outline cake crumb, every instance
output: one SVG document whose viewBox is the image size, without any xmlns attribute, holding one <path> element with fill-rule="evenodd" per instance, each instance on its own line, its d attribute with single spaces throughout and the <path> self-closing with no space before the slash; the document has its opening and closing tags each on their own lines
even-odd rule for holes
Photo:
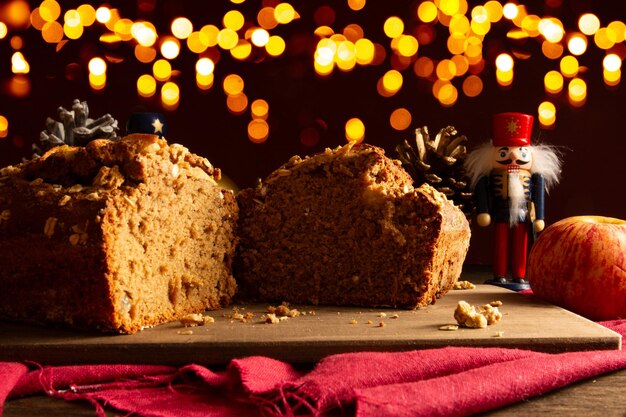
<svg viewBox="0 0 626 417">
<path fill-rule="evenodd" d="M 193 314 L 189 314 L 182 317 L 181 317 L 179 321 L 183 326 L 188 327 L 193 327 L 201 325 L 204 325 L 205 321 L 203 315 L 199 313 L 195 313 Z"/>
<path fill-rule="evenodd" d="M 350 324 L 354 325 L 358 324 L 358 321 L 354 319 L 353 318 L 350 322 Z"/>
<path fill-rule="evenodd" d="M 439 327 L 439 330 L 446 331 L 455 331 L 459 329 L 459 325 L 455 324 L 446 324 L 448 325 L 443 325 Z"/>
<path fill-rule="evenodd" d="M 270 324 L 277 324 L 281 321 L 280 320 L 274 313 L 268 313 L 265 317 L 265 323 Z"/>
<path fill-rule="evenodd" d="M 377 327 L 380 327 L 381 328 L 386 326 L 385 322 L 381 321 L 380 321 Z"/>
<path fill-rule="evenodd" d="M 495 337 L 503 337 L 504 335 L 504 331 L 498 331 L 492 336 Z"/>
<path fill-rule="evenodd" d="M 502 317 L 502 315 L 497 306 L 494 306 L 490 304 L 486 304 L 479 308 L 471 305 L 465 301 L 459 301 L 454 313 L 454 317 L 459 325 L 471 328 L 485 328 L 489 325 L 497 323 Z"/>
<path fill-rule="evenodd" d="M 454 290 L 462 290 L 475 289 L 476 285 L 468 281 L 465 280 L 461 281 L 456 281 L 453 287 Z"/>
<path fill-rule="evenodd" d="M 366 324 L 373 324 L 373 321 L 371 320 L 367 320 Z"/>
<path fill-rule="evenodd" d="M 204 316 L 203 319 L 203 323 L 204 325 L 212 323 L 215 323 L 215 319 L 213 317 L 209 316 Z"/>
<path fill-rule="evenodd" d="M 398 319 L 399 317 L 400 316 L 396 313 L 391 316 L 389 317 L 392 319 Z"/>
<path fill-rule="evenodd" d="M 187 330 L 181 330 L 177 331 L 177 334 L 182 335 L 193 335 L 193 330 L 189 329 L 185 329 Z"/>
<path fill-rule="evenodd" d="M 384 318 L 388 315 L 386 313 L 382 312 L 381 311 L 378 315 L 378 317 L 383 318 Z"/>
</svg>

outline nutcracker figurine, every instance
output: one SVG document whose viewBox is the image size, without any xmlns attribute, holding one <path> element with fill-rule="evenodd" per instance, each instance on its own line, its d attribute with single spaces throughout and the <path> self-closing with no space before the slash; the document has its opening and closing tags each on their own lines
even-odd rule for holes
<svg viewBox="0 0 626 417">
<path fill-rule="evenodd" d="M 476 219 L 479 226 L 489 226 L 493 221 L 495 228 L 493 271 L 494 278 L 486 282 L 517 290 L 529 288 L 525 277 L 529 237 L 544 230 L 544 194 L 554 185 L 558 183 L 561 171 L 561 160 L 558 153 L 553 147 L 541 144 L 531 145 L 530 139 L 533 122 L 533 116 L 519 113 L 501 113 L 493 117 L 493 140 L 470 153 L 465 161 L 465 167 L 470 178 L 476 201 L 478 214 Z M 507 269 L 509 250 L 511 254 L 511 280 L 507 279 Z"/>
</svg>

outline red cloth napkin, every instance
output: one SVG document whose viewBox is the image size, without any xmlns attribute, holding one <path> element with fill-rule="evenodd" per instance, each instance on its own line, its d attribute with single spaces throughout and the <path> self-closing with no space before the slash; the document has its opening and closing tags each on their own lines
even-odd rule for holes
<svg viewBox="0 0 626 417">
<path fill-rule="evenodd" d="M 497 408 L 554 390 L 577 381 L 620 369 L 626 369 L 626 351 L 599 351 L 550 354 L 514 349 L 449 347 L 445 348 L 392 353 L 366 352 L 334 355 L 323 359 L 310 370 L 299 370 L 286 363 L 264 357 L 250 357 L 231 361 L 226 370 L 214 371 L 199 365 L 190 365 L 179 369 L 163 366 L 127 365 L 107 365 L 46 367 L 29 370 L 25 364 L 0 363 L 0 413 L 5 400 L 41 393 L 68 400 L 86 400 L 95 405 L 97 415 L 104 415 L 103 405 L 141 416 L 173 417 L 178 416 L 255 416 L 262 412 L 267 415 L 323 415 L 338 412 L 359 416 L 462 416 Z M 626 336 L 626 319 L 600 323 Z"/>
</svg>

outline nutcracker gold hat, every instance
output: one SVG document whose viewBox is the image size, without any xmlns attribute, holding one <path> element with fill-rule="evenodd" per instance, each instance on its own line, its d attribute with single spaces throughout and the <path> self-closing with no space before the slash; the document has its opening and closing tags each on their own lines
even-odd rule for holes
<svg viewBox="0 0 626 417">
<path fill-rule="evenodd" d="M 508 112 L 494 115 L 492 127 L 493 131 L 493 145 L 498 147 L 507 146 L 530 146 L 530 139 L 533 123 L 533 116 L 521 113 Z"/>
</svg>

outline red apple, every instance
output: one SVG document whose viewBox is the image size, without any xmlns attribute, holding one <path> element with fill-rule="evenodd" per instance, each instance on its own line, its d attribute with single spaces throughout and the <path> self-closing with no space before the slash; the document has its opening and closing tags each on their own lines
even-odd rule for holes
<svg viewBox="0 0 626 417">
<path fill-rule="evenodd" d="M 626 221 L 613 218 L 597 216 L 579 216 L 563 219 L 548 227 L 537 239 L 529 255 L 527 277 L 536 296 L 593 320 L 607 320 L 626 318 Z"/>
</svg>

